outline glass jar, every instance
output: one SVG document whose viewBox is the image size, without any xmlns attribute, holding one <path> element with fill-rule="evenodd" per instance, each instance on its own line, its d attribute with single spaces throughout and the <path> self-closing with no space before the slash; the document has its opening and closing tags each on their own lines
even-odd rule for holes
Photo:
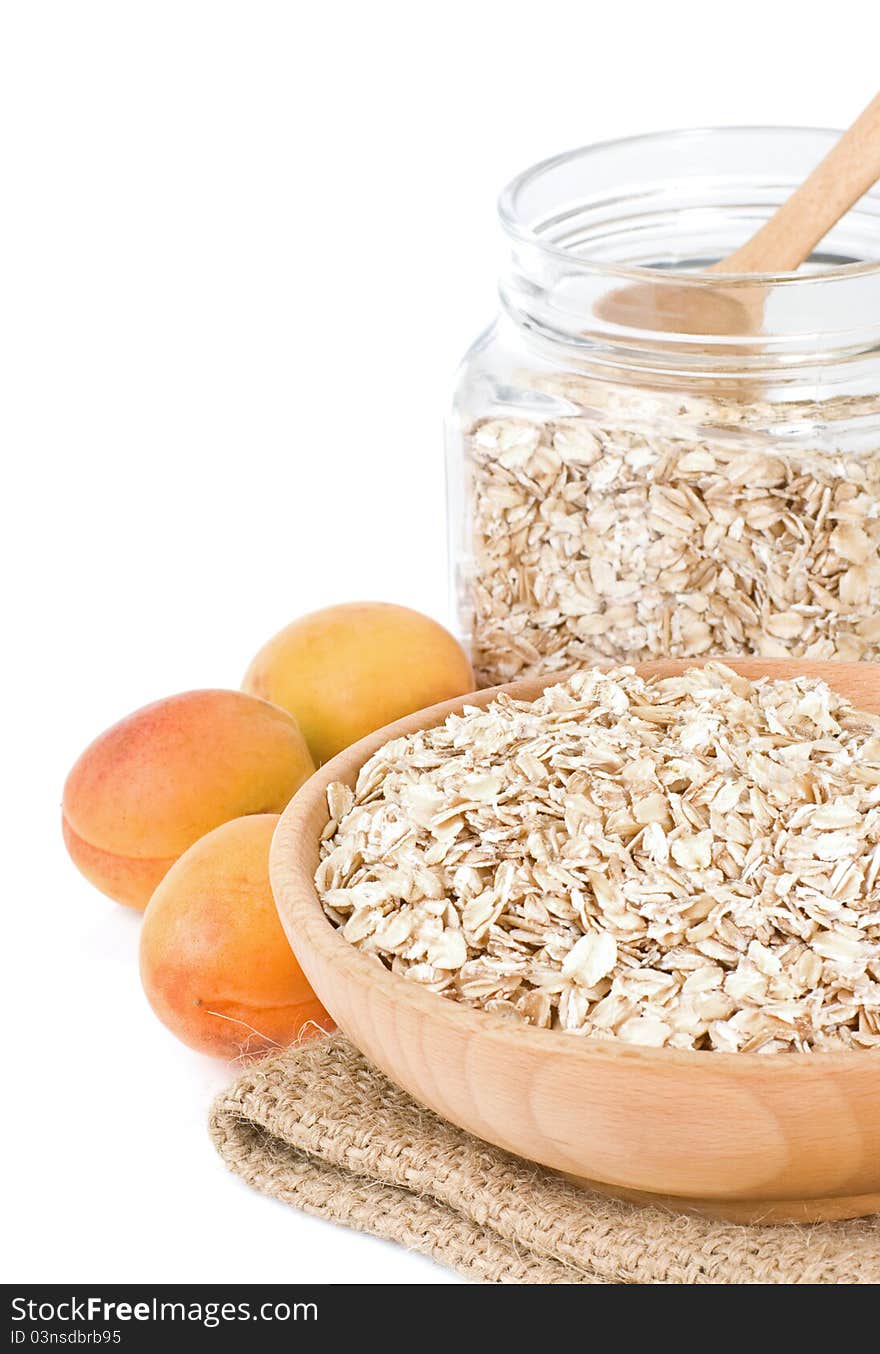
<svg viewBox="0 0 880 1354">
<path fill-rule="evenodd" d="M 748 238 L 819 160 L 838 134 L 830 131 L 755 128 L 668 133 L 587 147 L 539 164 L 513 181 L 499 201 L 509 252 L 500 288 L 502 315 L 469 352 L 460 374 L 448 429 L 450 538 L 456 615 L 484 685 L 598 661 L 732 654 L 880 660 L 880 192 L 874 190 L 833 230 L 799 273 L 724 278 L 724 290 L 753 318 L 736 333 L 701 334 L 627 327 L 609 295 L 647 281 L 660 288 L 718 288 L 720 282 L 696 274 Z"/>
</svg>

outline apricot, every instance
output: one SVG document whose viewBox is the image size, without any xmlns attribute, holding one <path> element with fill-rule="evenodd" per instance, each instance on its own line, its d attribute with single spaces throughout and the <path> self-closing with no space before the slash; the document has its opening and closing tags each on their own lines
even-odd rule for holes
<svg viewBox="0 0 880 1354">
<path fill-rule="evenodd" d="M 200 690 L 173 696 L 140 709 L 101 734 L 79 758 L 68 777 L 63 794 L 63 833 L 70 855 L 83 874 L 103 892 L 122 903 L 142 910 L 171 865 L 194 841 L 222 823 L 249 813 L 279 812 L 315 768 L 304 739 L 291 714 L 253 696 L 232 690 Z"/>
<path fill-rule="evenodd" d="M 140 943 L 140 969 L 144 990 L 156 1015 L 178 1038 L 194 1049 L 226 1058 L 256 1055 L 274 1047 L 286 1046 L 304 1034 L 334 1027 L 330 1018 L 314 994 L 292 952 L 277 915 L 269 880 L 269 850 L 278 815 L 262 814 L 234 819 L 211 831 L 174 862 L 152 897 L 145 912 Z"/>
<path fill-rule="evenodd" d="M 262 648 L 248 667 L 242 689 L 280 705 L 295 717 L 318 765 L 367 734 L 421 708 L 474 690 L 473 672 L 465 651 L 449 632 L 432 619 L 407 608 L 389 604 L 366 602 L 334 606 L 305 616 L 284 628 Z"/>
</svg>

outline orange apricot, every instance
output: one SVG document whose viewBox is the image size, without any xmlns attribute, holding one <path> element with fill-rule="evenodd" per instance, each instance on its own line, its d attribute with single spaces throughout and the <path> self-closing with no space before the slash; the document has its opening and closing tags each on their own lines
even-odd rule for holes
<svg viewBox="0 0 880 1354">
<path fill-rule="evenodd" d="M 68 776 L 63 795 L 63 832 L 70 855 L 85 877 L 115 900 L 142 910 L 173 862 L 194 842 L 219 824 L 246 814 L 280 812 L 315 767 L 297 723 L 286 711 L 248 694 L 229 690 L 199 690 L 172 696 L 136 711 L 99 736 L 82 754 Z"/>
<path fill-rule="evenodd" d="M 266 814 L 234 819 L 208 833 L 174 863 L 154 893 L 145 912 L 140 943 L 140 971 L 145 992 L 158 1018 L 180 1039 L 192 1048 L 224 1058 L 251 1057 L 316 1032 L 316 1026 L 330 1031 L 334 1025 L 310 987 L 288 943 L 276 911 L 269 880 L 269 847 L 279 816 Z"/>
</svg>

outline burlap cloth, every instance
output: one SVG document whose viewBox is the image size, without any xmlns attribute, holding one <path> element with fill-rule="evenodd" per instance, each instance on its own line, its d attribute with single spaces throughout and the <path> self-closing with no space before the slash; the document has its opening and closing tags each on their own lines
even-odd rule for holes
<svg viewBox="0 0 880 1354">
<path fill-rule="evenodd" d="M 313 1040 L 252 1066 L 213 1104 L 210 1127 L 213 1140 L 227 1166 L 256 1189 L 305 1211 L 422 1252 L 477 1282 L 522 1284 L 681 1283 L 743 1284 L 764 1283 L 880 1283 L 880 1218 L 815 1226 L 745 1227 L 640 1208 L 584 1192 L 554 1175 L 480 1142 L 421 1107 L 369 1064 L 340 1034 Z"/>
</svg>

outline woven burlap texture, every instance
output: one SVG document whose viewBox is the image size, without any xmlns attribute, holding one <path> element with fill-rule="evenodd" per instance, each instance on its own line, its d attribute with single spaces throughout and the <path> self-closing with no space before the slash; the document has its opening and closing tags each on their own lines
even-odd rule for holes
<svg viewBox="0 0 880 1354">
<path fill-rule="evenodd" d="M 209 1125 L 214 1143 L 228 1167 L 253 1187 L 304 1211 L 395 1242 L 422 1253 L 478 1282 L 519 1284 L 648 1283 L 701 1284 L 880 1283 L 880 1218 L 810 1227 L 745 1227 L 632 1206 L 580 1190 L 548 1171 L 531 1166 L 464 1133 L 423 1108 L 371 1066 L 340 1034 L 315 1039 L 251 1066 L 214 1104 Z"/>
</svg>

